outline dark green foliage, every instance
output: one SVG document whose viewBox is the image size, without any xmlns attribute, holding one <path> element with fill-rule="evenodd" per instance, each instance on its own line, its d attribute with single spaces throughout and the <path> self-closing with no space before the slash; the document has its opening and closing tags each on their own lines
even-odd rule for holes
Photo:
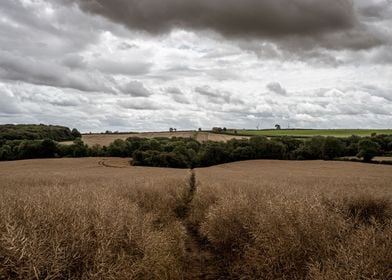
<svg viewBox="0 0 392 280">
<path fill-rule="evenodd" d="M 384 152 L 392 151 L 392 135 L 385 135 L 379 134 L 381 135 L 376 135 L 372 137 L 371 136 L 371 140 L 375 142 L 379 145 L 381 150 Z"/>
<path fill-rule="evenodd" d="M 89 147 L 78 138 L 70 145 L 64 145 L 48 139 L 44 140 L 10 140 L 0 139 L 0 160 L 13 160 L 33 158 L 104 156 L 119 157 L 133 157 L 133 164 L 147 166 L 185 168 L 202 167 L 236 161 L 258 159 L 296 159 L 300 160 L 333 159 L 345 156 L 357 155 L 363 157 L 366 162 L 376 155 L 391 152 L 391 137 L 384 135 L 376 135 L 368 138 L 362 138 L 354 136 L 344 139 L 332 137 L 315 137 L 305 140 L 300 140 L 290 137 L 278 137 L 270 139 L 262 136 L 256 136 L 249 139 L 233 139 L 226 142 L 215 142 L 209 141 L 201 143 L 192 138 L 157 138 L 151 139 L 132 137 L 125 140 L 116 140 L 107 147 L 96 145 Z M 75 137 L 78 133 L 75 128 L 72 132 Z"/>
<path fill-rule="evenodd" d="M 249 159 L 253 157 L 253 151 L 251 147 L 249 146 L 245 146 L 247 147 L 238 147 L 231 153 L 231 157 L 232 159 L 241 160 L 245 160 Z"/>
<path fill-rule="evenodd" d="M 170 152 L 171 153 L 165 152 L 161 152 L 152 150 L 146 151 L 139 151 L 141 150 L 133 152 L 133 164 L 136 165 L 146 166 L 161 167 L 185 168 L 191 167 L 183 155 Z"/>
<path fill-rule="evenodd" d="M 285 145 L 279 142 L 274 140 L 269 140 L 268 138 L 261 136 L 257 136 L 259 137 L 253 137 L 249 140 L 251 149 L 252 149 L 253 153 L 253 157 L 257 159 L 282 159 L 284 158 L 285 150 Z"/>
<path fill-rule="evenodd" d="M 323 158 L 329 160 L 340 157 L 344 154 L 344 150 L 345 148 L 344 144 L 340 139 L 333 137 L 326 137 L 324 141 L 322 152 Z"/>
<path fill-rule="evenodd" d="M 225 145 L 223 143 L 215 142 L 206 142 L 202 147 L 199 153 L 198 158 L 199 162 L 201 166 L 210 166 L 222 163 L 228 162 L 230 158 L 229 156 L 229 152 L 225 149 Z"/>
<path fill-rule="evenodd" d="M 300 160 L 310 160 L 321 159 L 323 155 L 323 153 L 324 137 L 314 137 L 309 140 L 306 140 L 302 146 L 301 146 L 293 152 L 294 158 Z"/>
<path fill-rule="evenodd" d="M 109 145 L 108 150 L 108 154 L 109 152 L 110 156 L 117 157 L 130 157 L 132 154 L 129 148 L 128 147 L 128 142 L 125 141 L 120 139 L 117 139 Z"/>
<path fill-rule="evenodd" d="M 362 158 L 365 162 L 369 162 L 373 159 L 372 158 L 380 154 L 381 153 L 381 149 L 379 144 L 375 142 L 371 139 L 367 138 L 362 140 L 358 143 L 358 152 L 357 157 Z"/>
<path fill-rule="evenodd" d="M 84 144 L 82 140 L 76 139 L 73 144 L 69 145 L 58 145 L 59 151 L 59 156 L 64 157 L 85 157 L 89 155 L 89 150 L 88 146 Z"/>
<path fill-rule="evenodd" d="M 71 133 L 74 137 L 75 138 L 81 138 L 82 136 L 80 132 L 75 128 L 73 128 L 71 132 Z"/>
<path fill-rule="evenodd" d="M 6 125 L 0 125 L 0 139 L 7 140 L 38 140 L 49 139 L 57 141 L 65 141 L 74 140 L 76 136 L 71 131 L 69 128 L 61 126 L 43 125 L 12 125 L 8 124 Z M 78 135 L 77 137 L 80 137 L 80 133 Z"/>
<path fill-rule="evenodd" d="M 7 160 L 11 159 L 12 153 L 12 151 L 11 146 L 7 145 L 3 145 L 2 147 L 1 145 L 0 152 L 0 160 Z"/>
</svg>

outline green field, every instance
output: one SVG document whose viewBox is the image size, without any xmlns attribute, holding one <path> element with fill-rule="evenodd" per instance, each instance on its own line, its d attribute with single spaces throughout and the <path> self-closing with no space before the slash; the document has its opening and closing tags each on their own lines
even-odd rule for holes
<svg viewBox="0 0 392 280">
<path fill-rule="evenodd" d="M 354 135 L 365 137 L 363 136 L 369 136 L 374 133 L 379 134 L 385 134 L 392 135 L 392 129 L 284 129 L 280 130 L 237 130 L 238 135 L 246 135 L 253 136 L 255 135 L 271 137 L 282 136 L 304 137 L 323 136 L 348 137 Z M 231 133 L 231 131 L 228 132 Z"/>
</svg>

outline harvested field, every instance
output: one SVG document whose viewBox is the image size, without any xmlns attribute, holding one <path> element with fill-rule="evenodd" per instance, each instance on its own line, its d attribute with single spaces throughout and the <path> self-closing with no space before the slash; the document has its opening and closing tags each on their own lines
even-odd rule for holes
<svg viewBox="0 0 392 280">
<path fill-rule="evenodd" d="M 374 133 L 377 134 L 381 134 L 392 135 L 392 129 L 284 129 L 278 130 L 274 129 L 268 130 L 238 130 L 237 133 L 244 135 L 251 135 L 255 136 L 255 135 L 271 137 L 283 136 L 302 137 L 326 136 L 341 137 L 349 137 L 353 135 L 363 137 L 370 136 Z"/>
<path fill-rule="evenodd" d="M 130 137 L 151 138 L 156 138 L 160 137 L 169 138 L 177 137 L 186 138 L 195 138 L 198 142 L 211 141 L 220 141 L 225 142 L 231 139 L 237 139 L 250 138 L 246 136 L 238 136 L 222 134 L 218 134 L 206 132 L 194 132 L 190 131 L 186 132 L 180 132 L 150 132 L 130 134 L 84 134 L 82 137 L 83 142 L 90 146 L 99 145 L 103 146 L 107 146 L 115 140 L 120 139 L 125 140 Z M 72 141 L 65 141 L 67 142 L 62 142 L 62 144 L 72 144 Z"/>
<path fill-rule="evenodd" d="M 129 166 L 127 159 L 109 158 L 85 158 L 79 159 L 30 160 L 0 163 L 0 279 L 316 279 L 390 279 L 392 275 L 392 187 L 392 167 L 388 166 L 340 162 L 309 161 L 246 161 L 192 170 L 167 169 Z"/>
</svg>

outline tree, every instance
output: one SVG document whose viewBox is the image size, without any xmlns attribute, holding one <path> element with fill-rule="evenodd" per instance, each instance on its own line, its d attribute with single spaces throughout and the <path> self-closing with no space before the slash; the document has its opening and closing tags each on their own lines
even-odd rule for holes
<svg viewBox="0 0 392 280">
<path fill-rule="evenodd" d="M 338 157 L 342 156 L 344 152 L 344 148 L 345 148 L 343 143 L 340 139 L 333 137 L 326 137 L 323 146 L 322 154 L 324 159 L 328 159 L 331 160 Z"/>
<path fill-rule="evenodd" d="M 131 154 L 128 148 L 127 142 L 121 139 L 117 139 L 109 145 L 108 150 L 109 155 L 115 157 L 126 157 L 131 155 Z"/>
<path fill-rule="evenodd" d="M 49 139 L 46 139 L 41 142 L 40 153 L 40 157 L 45 158 L 51 158 L 55 157 L 58 151 L 56 144 L 53 140 Z"/>
<path fill-rule="evenodd" d="M 365 162 L 369 162 L 371 161 L 373 157 L 377 156 L 380 152 L 380 145 L 370 139 L 362 139 L 358 144 L 358 152 L 357 157 L 362 158 Z"/>
<path fill-rule="evenodd" d="M 76 138 L 81 138 L 82 135 L 81 134 L 76 128 L 73 128 L 71 132 L 72 135 Z"/>
<path fill-rule="evenodd" d="M 277 130 L 281 130 L 281 126 L 278 124 L 276 124 L 275 127 Z"/>
</svg>

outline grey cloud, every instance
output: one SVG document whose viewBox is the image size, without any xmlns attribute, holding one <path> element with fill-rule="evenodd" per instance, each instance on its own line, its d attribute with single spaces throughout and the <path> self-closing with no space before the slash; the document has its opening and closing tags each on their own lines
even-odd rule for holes
<svg viewBox="0 0 392 280">
<path fill-rule="evenodd" d="M 179 88 L 175 87 L 168 87 L 170 88 L 166 88 L 165 91 L 170 94 L 178 95 L 182 95 L 183 93 Z"/>
<path fill-rule="evenodd" d="M 120 74 L 130 76 L 138 76 L 148 74 L 153 64 L 149 62 L 135 61 L 128 61 L 130 62 L 125 61 L 121 62 L 112 60 L 104 59 L 99 59 L 92 62 L 90 65 L 91 68 L 100 70 L 101 72 L 109 74 L 115 74 L 113 75 Z"/>
<path fill-rule="evenodd" d="M 121 43 L 116 47 L 120 50 L 127 50 L 137 48 L 139 47 L 135 44 L 131 44 L 126 42 L 123 42 Z"/>
<path fill-rule="evenodd" d="M 0 96 L 1 100 L 0 105 L 0 114 L 10 115 L 17 114 L 21 112 L 20 108 L 19 108 L 17 100 L 15 96 L 13 96 L 12 92 L 9 90 L 4 86 L 0 84 Z"/>
<path fill-rule="evenodd" d="M 147 89 L 145 87 L 140 81 L 132 81 L 128 83 L 121 87 L 121 91 L 125 94 L 128 94 L 135 97 L 147 97 L 152 95 L 152 92 L 151 92 Z"/>
<path fill-rule="evenodd" d="M 34 84 L 68 88 L 72 88 L 83 91 L 101 91 L 115 93 L 110 81 L 108 81 L 101 75 L 78 72 L 73 71 L 69 72 L 69 69 L 59 66 L 55 62 L 39 60 L 29 57 L 24 57 L 15 55 L 9 52 L 0 51 L 0 78 L 10 80 L 23 81 Z"/>
<path fill-rule="evenodd" d="M 303 35 L 316 35 L 332 31 L 349 29 L 356 25 L 357 21 L 353 4 L 351 0 L 331 0 L 327 1 L 307 0 L 266 0 L 262 1 L 256 0 L 207 0 L 191 1 L 169 0 L 164 1 L 160 0 L 120 0 L 116 1 L 108 0 L 73 0 L 70 2 L 78 2 L 81 8 L 88 12 L 98 14 L 125 25 L 132 29 L 136 29 L 154 33 L 167 32 L 174 28 L 211 29 L 225 35 L 242 37 L 250 35 L 260 37 L 268 36 Z"/>
<path fill-rule="evenodd" d="M 283 96 L 287 95 L 287 90 L 282 87 L 280 83 L 276 82 L 271 82 L 273 83 L 270 83 L 265 87 L 269 90 L 279 95 L 283 95 Z"/>
<path fill-rule="evenodd" d="M 73 53 L 75 54 L 70 54 L 65 56 L 65 58 L 63 58 L 61 62 L 63 65 L 72 69 L 81 68 L 86 68 L 87 66 L 87 64 L 83 57 L 81 55 L 77 54 Z"/>
<path fill-rule="evenodd" d="M 215 90 L 208 86 L 204 86 L 200 87 L 196 87 L 194 91 L 198 93 L 201 95 L 206 97 L 208 101 L 214 104 L 232 104 L 241 105 L 245 103 L 241 100 L 237 98 L 233 97 L 231 93 L 225 91 Z"/>
<path fill-rule="evenodd" d="M 191 104 L 191 103 L 188 98 L 182 95 L 174 95 L 173 94 L 172 99 L 178 103 L 183 104 Z"/>
<path fill-rule="evenodd" d="M 181 90 L 182 89 L 180 89 L 176 87 L 169 87 L 165 89 L 163 89 L 166 93 L 170 94 L 172 99 L 176 102 L 182 104 L 190 104 L 190 102 L 189 100 Z"/>
<path fill-rule="evenodd" d="M 122 100 L 118 102 L 121 107 L 125 109 L 138 110 L 158 110 L 162 107 L 160 105 L 153 101 L 148 99 L 134 99 L 132 100 Z"/>
<path fill-rule="evenodd" d="M 360 15 L 368 20 L 388 19 L 390 16 L 392 12 L 392 1 L 388 0 L 375 1 L 373 0 L 356 0 L 357 7 L 357 11 L 358 9 Z"/>
</svg>

